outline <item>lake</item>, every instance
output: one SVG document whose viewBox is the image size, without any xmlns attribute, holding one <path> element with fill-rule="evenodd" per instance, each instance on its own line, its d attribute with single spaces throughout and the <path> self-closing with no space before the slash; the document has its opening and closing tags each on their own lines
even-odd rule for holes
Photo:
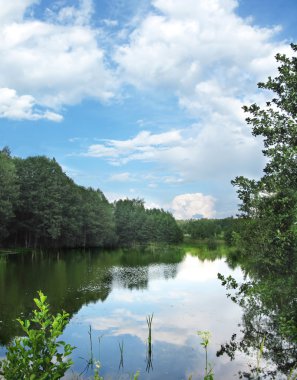
<svg viewBox="0 0 297 380">
<path fill-rule="evenodd" d="M 226 297 L 226 291 L 217 278 L 217 272 L 229 275 L 240 281 L 243 275 L 239 267 L 231 268 L 224 257 L 225 248 L 223 246 L 211 252 L 204 246 L 193 247 L 181 246 L 177 247 L 154 248 L 139 250 L 133 249 L 110 251 L 74 251 L 0 256 L 0 356 L 5 356 L 5 345 L 20 332 L 15 321 L 17 317 L 28 317 L 33 307 L 33 299 L 41 289 L 46 295 L 54 313 L 63 309 L 71 314 L 71 319 L 64 332 L 62 339 L 76 347 L 72 356 L 75 364 L 67 375 L 67 379 L 87 378 L 92 375 L 92 368 L 86 366 L 91 356 L 101 363 L 100 374 L 106 379 L 129 379 L 132 374 L 139 370 L 141 379 L 163 380 L 188 379 L 191 374 L 194 380 L 203 378 L 205 362 L 205 353 L 196 330 L 211 331 L 211 340 L 208 351 L 208 360 L 214 368 L 215 378 L 220 380 L 238 378 L 238 371 L 246 368 L 249 360 L 241 354 L 232 362 L 227 356 L 215 357 L 221 345 L 229 341 L 233 333 L 239 333 L 242 314 L 241 308 Z M 148 330 L 146 318 L 152 315 L 152 353 L 148 352 Z"/>
</svg>

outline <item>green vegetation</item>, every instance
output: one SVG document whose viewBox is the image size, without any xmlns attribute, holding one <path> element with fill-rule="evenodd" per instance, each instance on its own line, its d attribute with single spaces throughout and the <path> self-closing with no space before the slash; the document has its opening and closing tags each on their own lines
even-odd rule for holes
<svg viewBox="0 0 297 380">
<path fill-rule="evenodd" d="M 48 247 L 105 247 L 128 246 L 153 242 L 176 243 L 182 240 L 183 235 L 172 215 L 162 210 L 145 210 L 143 200 L 121 200 L 111 205 L 101 191 L 76 185 L 63 171 L 55 160 L 40 156 L 23 159 L 12 157 L 8 148 L 4 148 L 0 153 L 0 246 L 9 247 L 29 247 L 33 248 Z"/>
<path fill-rule="evenodd" d="M 8 347 L 6 358 L 0 362 L 0 372 L 6 380 L 57 380 L 61 378 L 72 364 L 72 362 L 69 356 L 74 348 L 62 341 L 57 340 L 62 333 L 64 328 L 68 322 L 69 315 L 65 312 L 59 313 L 55 316 L 50 313 L 49 306 L 46 302 L 46 296 L 39 292 L 39 298 L 34 299 L 37 309 L 33 311 L 33 318 L 30 320 L 18 320 L 26 336 L 22 338 L 17 337 Z"/>
<path fill-rule="evenodd" d="M 273 92 L 272 100 L 263 107 L 254 104 L 243 109 L 250 115 L 246 120 L 252 127 L 252 135 L 262 137 L 264 142 L 263 154 L 267 159 L 263 177 L 258 180 L 251 180 L 244 177 L 237 177 L 232 183 L 238 187 L 238 195 L 241 202 L 240 208 L 243 227 L 240 233 L 241 256 L 239 261 L 249 280 L 239 285 L 233 278 L 221 276 L 219 277 L 228 290 L 228 295 L 243 308 L 243 336 L 239 340 L 234 334 L 229 342 L 222 346 L 218 354 L 227 353 L 232 359 L 238 349 L 246 353 L 258 352 L 270 365 L 259 370 L 260 359 L 250 373 L 241 373 L 244 377 L 264 375 L 271 379 L 278 378 L 282 374 L 290 378 L 296 377 L 297 338 L 297 300 L 296 296 L 297 280 L 297 152 L 297 57 L 293 55 L 297 52 L 297 45 L 292 44 L 293 58 L 277 53 L 276 59 L 279 64 L 279 75 L 273 79 L 269 77 L 267 83 L 259 83 L 259 87 Z"/>
<path fill-rule="evenodd" d="M 179 226 L 182 228 L 183 233 L 191 239 L 196 241 L 202 240 L 206 241 L 209 246 L 215 248 L 216 244 L 218 240 L 222 240 L 229 246 L 237 245 L 237 241 L 240 235 L 243 224 L 242 220 L 237 218 L 229 217 L 230 218 L 218 219 L 205 219 L 191 220 L 179 222 Z"/>
<path fill-rule="evenodd" d="M 238 187 L 238 195 L 241 202 L 240 209 L 242 218 L 246 221 L 245 228 L 243 232 L 242 241 L 246 254 L 252 257 L 265 271 L 268 267 L 272 270 L 276 269 L 285 271 L 291 266 L 296 264 L 297 252 L 297 156 L 297 57 L 288 58 L 284 55 L 277 54 L 276 59 L 279 64 L 279 76 L 273 79 L 269 77 L 267 83 L 259 83 L 259 87 L 273 92 L 273 98 L 262 108 L 255 104 L 243 108 L 250 115 L 246 121 L 253 126 L 252 130 L 253 136 L 261 136 L 264 141 L 264 148 L 263 153 L 268 161 L 264 169 L 264 175 L 259 181 L 251 180 L 244 177 L 237 177 L 232 183 Z M 292 45 L 293 52 L 297 52 L 297 45 Z"/>
<path fill-rule="evenodd" d="M 204 348 L 205 352 L 205 369 L 204 380 L 214 380 L 214 375 L 212 366 L 208 363 L 208 348 L 210 341 L 211 335 L 209 331 L 198 331 L 197 333 L 201 339 L 202 340 L 201 345 Z"/>
<path fill-rule="evenodd" d="M 9 233 L 8 228 L 9 223 L 13 220 L 14 215 L 14 211 L 19 194 L 19 186 L 17 178 L 16 168 L 13 161 L 10 158 L 10 152 L 8 148 L 4 148 L 0 153 L 0 241 L 7 237 Z"/>
<path fill-rule="evenodd" d="M 127 200 L 119 200 L 115 205 L 115 209 L 114 213 L 115 217 L 115 223 L 116 233 L 118 240 L 120 246 L 125 246 L 133 244 L 146 244 L 150 242 L 165 243 L 174 244 L 182 241 L 183 235 L 175 220 L 171 214 L 162 210 L 156 209 L 146 210 L 144 207 L 144 202 L 141 200 Z"/>
<path fill-rule="evenodd" d="M 146 319 L 148 328 L 147 353 L 147 359 L 146 357 L 147 362 L 147 366 L 146 369 L 148 373 L 153 367 L 152 362 L 152 326 L 153 318 L 154 314 L 152 312 L 152 314 L 147 316 Z"/>
<path fill-rule="evenodd" d="M 0 375 L 4 376 L 4 380 L 57 380 L 62 378 L 73 363 L 69 357 L 75 348 L 64 342 L 57 340 L 62 333 L 69 320 L 69 314 L 63 312 L 59 313 L 55 316 L 50 313 L 49 306 L 46 302 L 47 297 L 40 291 L 38 292 L 39 298 L 34 299 L 37 309 L 33 310 L 33 318 L 30 320 L 18 320 L 26 336 L 15 338 L 7 348 L 7 353 L 6 358 L 0 361 Z M 94 380 L 105 380 L 99 375 L 100 362 L 94 360 L 93 355 L 91 326 L 89 331 L 91 350 L 91 356 L 87 366 L 94 365 Z M 138 370 L 134 375 L 131 376 L 131 380 L 137 380 L 139 376 Z M 123 361 L 123 342 L 120 346 L 121 352 L 121 361 Z"/>
</svg>

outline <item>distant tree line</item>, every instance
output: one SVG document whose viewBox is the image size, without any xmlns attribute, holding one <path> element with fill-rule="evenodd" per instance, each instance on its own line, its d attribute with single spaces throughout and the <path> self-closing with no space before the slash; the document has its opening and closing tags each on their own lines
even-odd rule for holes
<svg viewBox="0 0 297 380">
<path fill-rule="evenodd" d="M 79 186 L 63 172 L 56 160 L 42 156 L 30 157 L 23 159 L 11 156 L 9 149 L 5 147 L 0 152 L 0 245 L 4 246 L 39 247 L 103 247 L 126 246 L 137 243 L 159 242 L 170 243 L 176 243 L 182 240 L 183 235 L 174 218 L 170 213 L 157 209 L 145 210 L 143 200 L 121 200 L 113 204 L 109 203 L 102 191 Z"/>
<path fill-rule="evenodd" d="M 244 222 L 243 220 L 231 217 L 221 219 L 194 219 L 178 222 L 184 234 L 189 236 L 192 240 L 224 240 L 229 246 L 236 245 L 242 230 L 244 226 Z"/>
</svg>

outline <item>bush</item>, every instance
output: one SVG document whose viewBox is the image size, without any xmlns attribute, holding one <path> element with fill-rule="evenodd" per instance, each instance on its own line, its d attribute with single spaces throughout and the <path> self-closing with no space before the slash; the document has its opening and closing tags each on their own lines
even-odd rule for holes
<svg viewBox="0 0 297 380">
<path fill-rule="evenodd" d="M 64 312 L 59 313 L 55 316 L 50 313 L 49 306 L 46 302 L 46 296 L 40 291 L 38 292 L 39 298 L 34 299 L 37 309 L 33 311 L 33 318 L 30 320 L 18 320 L 26 336 L 24 337 L 18 337 L 8 346 L 6 359 L 0 361 L 0 373 L 7 380 L 56 380 L 61 378 L 70 367 L 72 365 L 72 361 L 69 357 L 74 347 L 62 341 L 56 341 L 62 333 L 69 320 L 69 314 Z"/>
</svg>

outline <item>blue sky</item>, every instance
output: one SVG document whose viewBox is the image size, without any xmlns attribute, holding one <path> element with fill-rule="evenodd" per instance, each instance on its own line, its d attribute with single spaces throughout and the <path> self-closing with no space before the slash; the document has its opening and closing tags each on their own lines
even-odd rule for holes
<svg viewBox="0 0 297 380">
<path fill-rule="evenodd" d="M 254 102 L 262 105 L 270 94 L 257 91 L 256 83 L 276 74 L 275 53 L 280 52 L 290 54 L 289 42 L 296 42 L 297 2 L 293 0 L 89 0 L 74 1 L 16 0 L 12 2 L 0 0 L 0 31 L 2 43 L 0 47 L 0 146 L 8 145 L 15 156 L 45 155 L 56 158 L 68 175 L 81 185 L 100 188 L 111 201 L 121 198 L 143 198 L 148 207 L 160 207 L 170 210 L 178 218 L 190 218 L 196 215 L 207 217 L 224 217 L 236 214 L 238 200 L 229 180 L 239 174 L 255 178 L 260 176 L 264 164 L 261 141 L 252 137 L 240 106 Z"/>
</svg>

